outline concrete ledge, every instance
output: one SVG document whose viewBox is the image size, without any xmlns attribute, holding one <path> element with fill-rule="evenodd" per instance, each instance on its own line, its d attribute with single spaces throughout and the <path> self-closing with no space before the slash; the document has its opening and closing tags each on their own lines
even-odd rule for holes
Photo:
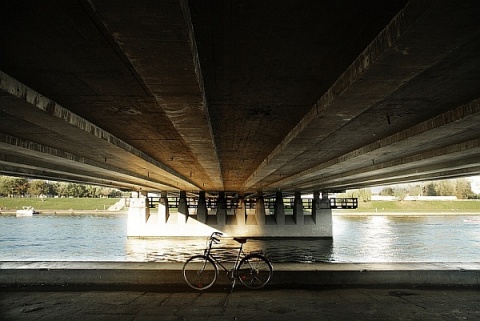
<svg viewBox="0 0 480 321">
<path fill-rule="evenodd" d="M 376 286 L 380 285 L 437 286 L 480 286 L 480 263 L 326 263 L 303 264 L 299 263 L 275 263 L 274 268 L 274 275 L 270 284 L 278 286 L 315 286 L 330 285 L 335 286 L 346 285 L 359 286 L 363 285 Z M 8 286 L 17 285 L 91 285 L 166 286 L 181 286 L 186 285 L 183 279 L 182 272 L 183 263 L 127 262 L 0 262 L 0 285 Z M 221 271 L 217 283 L 219 285 L 227 285 L 231 282 L 226 278 L 226 274 Z"/>
</svg>

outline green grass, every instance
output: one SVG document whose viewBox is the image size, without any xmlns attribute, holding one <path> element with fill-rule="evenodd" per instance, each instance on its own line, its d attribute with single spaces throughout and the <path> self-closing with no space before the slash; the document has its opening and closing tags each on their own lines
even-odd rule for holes
<svg viewBox="0 0 480 321">
<path fill-rule="evenodd" d="M 457 201 L 375 201 L 365 202 L 359 201 L 359 208 L 352 211 L 354 212 L 413 212 L 423 213 L 430 212 L 480 212 L 480 200 L 459 200 Z"/>
<path fill-rule="evenodd" d="M 417 213 L 440 212 L 465 212 L 480 213 L 480 200 L 466 200 L 464 201 L 375 201 L 365 202 L 359 201 L 359 208 L 355 210 L 347 210 L 352 213 L 371 212 L 395 212 L 402 213 L 413 212 Z M 75 210 L 105 210 L 119 200 L 118 198 L 48 198 L 43 201 L 38 198 L 0 198 L 0 209 L 7 210 L 13 210 L 20 209 L 24 206 L 31 206 L 38 210 L 56 210 L 60 211 Z"/>
<path fill-rule="evenodd" d="M 31 206 L 40 211 L 43 210 L 106 210 L 110 206 L 116 203 L 120 198 L 49 198 L 42 200 L 38 198 L 0 198 L 0 209 L 5 210 L 13 210 L 20 209 L 24 206 Z"/>
</svg>

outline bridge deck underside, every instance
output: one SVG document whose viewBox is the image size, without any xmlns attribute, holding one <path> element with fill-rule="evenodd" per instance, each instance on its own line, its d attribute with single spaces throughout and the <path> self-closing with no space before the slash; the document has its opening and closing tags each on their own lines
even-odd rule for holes
<svg viewBox="0 0 480 321">
<path fill-rule="evenodd" d="M 287 191 L 328 191 L 480 174 L 480 30 L 478 1 L 376 0 L 307 1 L 299 5 L 297 1 L 252 1 L 243 2 L 118 0 L 28 1 L 1 1 L 0 10 L 0 174 L 81 182 L 145 191 L 229 191 L 243 193 Z"/>
</svg>

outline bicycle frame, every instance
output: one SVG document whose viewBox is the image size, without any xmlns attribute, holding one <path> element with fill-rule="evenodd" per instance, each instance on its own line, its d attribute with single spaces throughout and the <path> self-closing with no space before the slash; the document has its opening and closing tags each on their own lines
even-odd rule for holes
<svg viewBox="0 0 480 321">
<path fill-rule="evenodd" d="M 196 290 L 202 290 L 210 288 L 215 282 L 219 273 L 219 267 L 227 273 L 227 278 L 232 281 L 232 292 L 237 280 L 238 280 L 245 286 L 251 289 L 259 289 L 268 283 L 273 273 L 273 268 L 269 260 L 263 255 L 263 251 L 256 251 L 249 253 L 243 252 L 243 245 L 247 242 L 247 238 L 232 238 L 241 245 L 237 246 L 219 247 L 214 247 L 214 244 L 219 244 L 222 233 L 218 232 L 214 232 L 209 238 L 206 247 L 203 252 L 203 255 L 195 255 L 187 259 L 182 270 L 184 278 L 189 286 Z M 231 269 L 227 268 L 227 265 L 223 263 L 229 261 L 215 255 L 215 251 L 220 251 L 225 254 L 226 250 L 236 250 L 236 258 Z"/>
<path fill-rule="evenodd" d="M 237 268 L 241 258 L 245 257 L 246 255 L 243 251 L 243 243 L 242 245 L 241 243 L 239 247 L 218 247 L 212 248 L 212 242 L 208 242 L 210 243 L 207 249 L 204 250 L 204 254 L 205 256 L 210 258 L 214 261 L 217 266 L 221 267 L 224 271 L 228 272 L 231 270 L 235 270 Z M 226 266 L 223 265 L 221 260 L 217 257 L 212 254 L 212 249 L 213 251 L 220 250 L 230 250 L 233 249 L 238 249 L 238 250 L 235 261 L 233 267 L 229 270 Z"/>
</svg>

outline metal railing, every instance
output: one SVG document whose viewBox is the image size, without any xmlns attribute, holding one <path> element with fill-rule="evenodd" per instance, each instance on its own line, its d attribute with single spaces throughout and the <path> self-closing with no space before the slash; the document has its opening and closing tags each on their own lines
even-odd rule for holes
<svg viewBox="0 0 480 321">
<path fill-rule="evenodd" d="M 358 208 L 358 198 L 329 198 L 329 204 L 331 209 L 354 209 Z M 237 209 L 239 206 L 239 198 L 228 198 L 224 200 L 226 209 Z M 217 198 L 206 198 L 206 207 L 210 209 L 214 209 L 218 208 L 220 203 Z M 180 197 L 168 197 L 168 208 L 178 208 Z M 198 208 L 198 198 L 192 197 L 186 198 L 188 208 Z M 245 209 L 255 209 L 256 205 L 256 199 L 247 199 L 243 201 Z M 284 209 L 294 209 L 294 198 L 284 198 Z M 149 197 L 149 206 L 152 208 L 157 207 L 160 202 L 161 197 Z M 303 198 L 302 201 L 304 209 L 312 209 L 313 205 L 313 199 L 309 198 Z M 275 209 L 275 198 L 264 199 L 265 208 L 271 209 Z"/>
</svg>

